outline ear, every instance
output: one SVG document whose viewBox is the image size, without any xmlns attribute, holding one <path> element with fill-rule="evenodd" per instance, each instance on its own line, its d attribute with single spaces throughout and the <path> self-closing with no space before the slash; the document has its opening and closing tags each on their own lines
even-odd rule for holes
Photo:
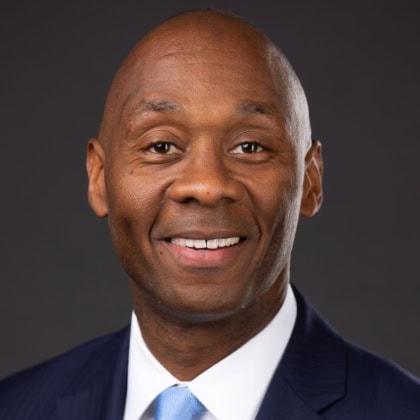
<svg viewBox="0 0 420 420">
<path fill-rule="evenodd" d="M 88 200 L 92 209 L 98 217 L 103 217 L 107 216 L 108 212 L 107 194 L 106 193 L 104 173 L 105 154 L 101 145 L 97 139 L 91 139 L 88 143 L 87 148 L 86 163 L 86 167 L 88 175 Z"/>
<path fill-rule="evenodd" d="M 322 179 L 323 171 L 322 147 L 320 142 L 317 140 L 313 140 L 311 148 L 308 151 L 305 157 L 305 169 L 303 190 L 300 213 L 304 216 L 311 217 L 318 211 L 321 206 L 323 197 Z"/>
</svg>

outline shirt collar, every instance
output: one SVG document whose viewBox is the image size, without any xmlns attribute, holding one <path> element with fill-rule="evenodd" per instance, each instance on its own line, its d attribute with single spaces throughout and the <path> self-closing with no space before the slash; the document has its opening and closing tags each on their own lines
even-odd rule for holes
<svg viewBox="0 0 420 420">
<path fill-rule="evenodd" d="M 219 420 L 254 419 L 261 404 L 275 370 L 280 361 L 291 335 L 296 320 L 297 306 L 293 292 L 289 284 L 285 300 L 280 310 L 266 327 L 242 346 L 232 353 L 202 373 L 187 384 L 196 397 L 202 402 L 213 416 Z M 124 420 L 151 418 L 153 412 L 150 408 L 158 394 L 168 387 L 182 382 L 167 371 L 150 352 L 142 337 L 137 320 L 133 312 L 131 325 L 128 370 L 127 394 Z"/>
</svg>

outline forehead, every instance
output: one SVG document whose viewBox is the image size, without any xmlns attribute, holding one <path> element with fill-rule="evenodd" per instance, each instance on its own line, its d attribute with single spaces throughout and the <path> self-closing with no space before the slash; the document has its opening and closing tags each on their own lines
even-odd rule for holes
<svg viewBox="0 0 420 420">
<path fill-rule="evenodd" d="M 171 28 L 163 33 L 159 32 L 146 40 L 130 58 L 120 85 L 121 103 L 125 111 L 130 111 L 140 103 L 152 100 L 170 100 L 182 104 L 186 107 L 196 106 L 204 101 L 220 107 L 236 107 L 242 102 L 270 103 L 274 108 L 279 105 L 281 96 L 265 42 L 260 38 L 231 29 L 225 34 L 194 27 L 192 28 Z"/>
</svg>

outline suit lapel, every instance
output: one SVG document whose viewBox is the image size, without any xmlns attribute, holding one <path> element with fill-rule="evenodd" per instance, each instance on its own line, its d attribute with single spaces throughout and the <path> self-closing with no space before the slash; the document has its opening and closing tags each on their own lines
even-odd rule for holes
<svg viewBox="0 0 420 420">
<path fill-rule="evenodd" d="M 346 370 L 347 360 L 347 348 L 345 343 L 317 313 L 296 289 L 294 289 L 298 308 L 296 324 L 292 335 L 281 362 L 275 373 L 260 410 L 257 419 L 272 419 L 277 418 L 299 420 L 306 420 L 320 418 L 318 414 L 324 409 L 342 398 L 345 393 Z"/>
<path fill-rule="evenodd" d="M 296 394 L 286 381 L 279 375 L 275 375 L 257 416 L 255 420 L 273 420 L 277 419 L 286 420 L 320 420 L 321 417 Z"/>
<path fill-rule="evenodd" d="M 104 346 L 104 353 L 99 356 L 100 360 L 95 362 L 97 371 L 93 378 L 88 385 L 83 384 L 77 387 L 76 391 L 72 391 L 57 400 L 56 420 L 114 420 L 121 419 L 123 415 L 125 403 L 128 359 L 129 330 L 128 328 L 121 333 L 111 350 Z"/>
</svg>

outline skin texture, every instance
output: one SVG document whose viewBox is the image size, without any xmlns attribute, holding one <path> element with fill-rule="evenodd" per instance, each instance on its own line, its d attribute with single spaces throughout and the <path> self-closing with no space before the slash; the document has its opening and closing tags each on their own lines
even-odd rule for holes
<svg viewBox="0 0 420 420">
<path fill-rule="evenodd" d="M 165 22 L 146 35 L 134 48 L 122 65 L 110 88 L 98 139 L 93 139 L 88 143 L 87 160 L 90 205 L 98 216 L 107 217 L 116 254 L 130 278 L 134 308 L 145 340 L 152 353 L 179 380 L 190 380 L 236 349 L 265 327 L 281 307 L 289 279 L 290 258 L 299 214 L 311 217 L 318 209 L 322 200 L 322 160 L 320 142 L 312 141 L 306 99 L 300 84 L 284 56 L 264 35 L 240 19 L 217 11 L 201 10 L 183 14 Z M 216 250 L 196 250 L 171 243 L 172 238 L 209 239 L 239 237 L 239 244 Z"/>
</svg>

